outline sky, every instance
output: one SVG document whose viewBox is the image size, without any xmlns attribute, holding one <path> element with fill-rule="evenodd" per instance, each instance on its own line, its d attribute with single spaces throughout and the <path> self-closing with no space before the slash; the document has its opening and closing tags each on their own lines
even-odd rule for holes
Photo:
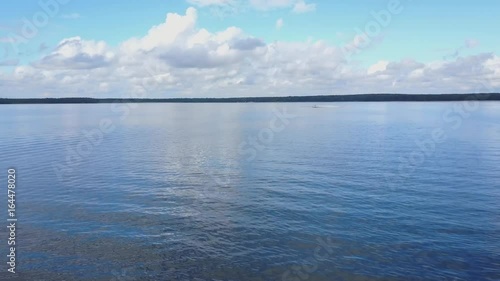
<svg viewBox="0 0 500 281">
<path fill-rule="evenodd" d="M 463 1 L 440 0 L 174 0 L 123 1 L 71 0 L 23 0 L 3 2 L 0 12 L 0 97 L 136 97 L 141 98 L 324 95 L 370 93 L 410 93 L 414 94 L 500 92 L 500 39 L 498 35 L 500 2 L 492 0 Z"/>
</svg>

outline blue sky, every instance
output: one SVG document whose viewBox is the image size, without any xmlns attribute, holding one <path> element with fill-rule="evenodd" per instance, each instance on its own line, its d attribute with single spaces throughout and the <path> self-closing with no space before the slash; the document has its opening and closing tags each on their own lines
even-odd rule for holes
<svg viewBox="0 0 500 281">
<path fill-rule="evenodd" d="M 484 86 L 493 90 L 498 89 L 500 37 L 495 36 L 499 24 L 500 1 L 364 0 L 249 0 L 201 0 L 175 1 L 161 0 L 139 1 L 24 0 L 5 2 L 0 12 L 0 85 L 5 96 L 60 96 L 64 95 L 109 96 L 125 95 L 120 79 L 139 81 L 139 85 L 148 79 L 139 69 L 130 69 L 140 62 L 154 64 L 159 76 L 170 78 L 149 90 L 160 96 L 195 96 L 289 94 L 327 94 L 367 92 L 466 92 Z M 97 76 L 85 82 L 103 86 L 97 94 L 94 88 L 74 93 L 64 90 L 72 84 L 57 84 L 56 80 L 72 81 L 73 77 L 93 75 Z M 170 25 L 166 23 L 167 14 L 176 15 L 192 23 L 183 30 L 178 31 L 174 20 Z M 201 30 L 206 30 L 212 37 L 207 37 L 194 45 L 190 43 Z M 142 45 L 125 50 L 125 46 L 132 38 L 143 39 Z M 156 26 L 161 26 L 157 39 L 148 38 L 148 32 Z M 30 24 L 36 28 L 35 36 L 27 36 L 23 33 Z M 234 48 L 246 42 L 255 42 L 251 50 Z M 228 30 L 230 34 L 223 43 L 215 35 Z M 449 83 L 431 84 L 436 75 Z M 109 82 L 102 79 L 102 73 L 114 73 Z M 195 87 L 187 82 L 194 77 L 201 82 Z M 232 50 L 222 53 L 216 53 L 226 44 Z M 302 87 L 290 86 L 299 76 Z M 27 87 L 22 79 L 37 78 Z M 117 71 L 127 68 L 126 74 L 116 75 Z M 175 41 L 168 41 L 169 33 L 176 36 Z M 454 78 L 463 84 L 454 85 Z M 463 67 L 472 69 L 465 74 Z M 263 79 L 272 73 L 272 79 Z M 249 70 L 241 66 L 250 64 Z M 202 64 L 196 65 L 197 57 Z M 406 81 L 404 87 L 399 80 Z M 188 15 L 188 9 L 195 12 Z"/>
</svg>

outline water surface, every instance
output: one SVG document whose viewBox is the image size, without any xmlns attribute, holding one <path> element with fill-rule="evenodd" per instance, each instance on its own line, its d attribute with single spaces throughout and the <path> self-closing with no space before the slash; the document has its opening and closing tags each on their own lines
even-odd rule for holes
<svg viewBox="0 0 500 281">
<path fill-rule="evenodd" d="M 128 106 L 123 104 L 39 105 L 1 105 L 0 110 L 0 165 L 3 183 L 9 167 L 16 167 L 18 179 L 18 280 L 400 280 L 500 280 L 500 103 L 484 102 L 459 114 L 455 111 L 462 103 L 348 103 L 322 104 L 318 109 L 307 103 L 284 104 L 141 104 Z M 1 280 L 12 280 L 4 269 L 0 276 Z M 0 250 L 6 254 L 8 245 L 2 243 Z M 6 202 L 6 192 L 1 192 L 1 202 Z M 8 235 L 3 227 L 1 237 Z"/>
</svg>

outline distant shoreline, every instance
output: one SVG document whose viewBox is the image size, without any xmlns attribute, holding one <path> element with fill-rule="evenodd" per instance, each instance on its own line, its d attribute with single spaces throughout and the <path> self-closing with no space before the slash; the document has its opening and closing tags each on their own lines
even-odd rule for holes
<svg viewBox="0 0 500 281">
<path fill-rule="evenodd" d="M 473 100 L 484 101 L 500 101 L 500 93 L 478 93 L 474 94 L 364 94 L 342 95 L 297 96 L 279 97 L 243 97 L 221 98 L 167 98 L 163 99 L 141 98 L 18 98 L 0 98 L 0 104 L 71 104 L 102 103 L 246 103 L 253 102 L 257 103 L 282 102 L 378 102 L 432 102 L 455 101 Z"/>
</svg>

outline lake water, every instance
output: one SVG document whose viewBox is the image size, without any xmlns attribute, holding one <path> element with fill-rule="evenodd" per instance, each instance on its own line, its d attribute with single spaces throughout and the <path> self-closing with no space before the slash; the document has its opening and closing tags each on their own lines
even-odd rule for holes
<svg viewBox="0 0 500 281">
<path fill-rule="evenodd" d="M 0 196 L 6 225 L 7 201 L 7 168 L 15 167 L 17 178 L 17 280 L 337 280 L 500 280 L 500 102 L 470 103 L 360 103 L 310 104 L 141 104 L 25 105 L 0 105 L 0 178 L 4 186 Z M 8 232 L 2 227 L 1 254 L 4 258 L 0 280 L 16 280 L 6 269 Z"/>
</svg>

